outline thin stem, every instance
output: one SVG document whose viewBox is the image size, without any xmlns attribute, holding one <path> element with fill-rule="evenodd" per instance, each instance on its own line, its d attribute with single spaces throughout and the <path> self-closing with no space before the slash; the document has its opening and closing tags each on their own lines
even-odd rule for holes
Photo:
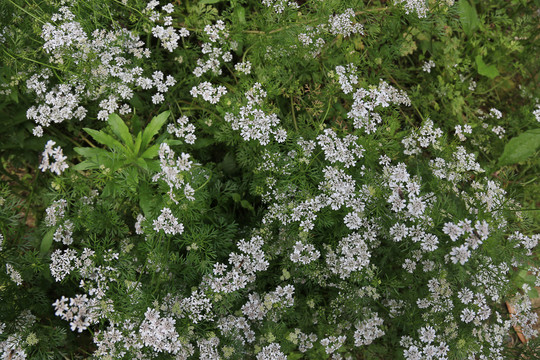
<svg viewBox="0 0 540 360">
<path fill-rule="evenodd" d="M 291 107 L 292 115 L 295 128 L 295 129 L 298 133 L 298 128 L 296 118 L 294 109 L 294 105 L 293 96 L 290 97 Z"/>
<path fill-rule="evenodd" d="M 33 14 L 29 12 L 19 5 L 14 2 L 13 0 L 9 0 L 11 4 L 12 4 L 20 10 L 24 12 L 28 15 L 35 19 L 36 20 L 42 23 L 42 24 L 46 24 L 46 22 L 42 20 Z"/>
</svg>

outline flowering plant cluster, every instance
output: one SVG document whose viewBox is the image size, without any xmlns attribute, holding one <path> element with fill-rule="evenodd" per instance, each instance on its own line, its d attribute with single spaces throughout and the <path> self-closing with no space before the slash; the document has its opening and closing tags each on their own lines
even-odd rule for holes
<svg viewBox="0 0 540 360">
<path fill-rule="evenodd" d="M 538 355 L 540 322 L 535 305 L 540 283 L 537 152 L 540 147 L 538 66 L 529 55 L 537 49 L 539 6 L 528 1 L 471 1 L 253 0 L 169 1 L 165 0 L 49 1 L 8 0 L 1 10 L 0 59 L 10 66 L 0 70 L 0 110 L 3 127 L 0 136 L 0 359 L 408 359 L 507 359 Z"/>
</svg>

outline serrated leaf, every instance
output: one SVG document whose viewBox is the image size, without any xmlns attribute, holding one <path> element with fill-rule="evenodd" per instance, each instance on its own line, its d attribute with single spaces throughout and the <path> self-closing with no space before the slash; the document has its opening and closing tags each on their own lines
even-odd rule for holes
<svg viewBox="0 0 540 360">
<path fill-rule="evenodd" d="M 84 128 L 84 132 L 85 131 L 90 135 L 91 135 L 93 139 L 101 144 L 105 145 L 111 148 L 121 150 L 125 152 L 127 152 L 125 148 L 119 141 L 115 139 L 111 136 L 101 131 L 93 130 L 95 129 Z"/>
<path fill-rule="evenodd" d="M 141 147 L 146 148 L 149 143 L 154 136 L 158 133 L 161 128 L 166 122 L 169 116 L 170 111 L 166 111 L 153 118 L 146 128 L 144 130 L 142 136 L 142 142 Z"/>
<path fill-rule="evenodd" d="M 502 154 L 500 157 L 498 162 L 500 166 L 512 164 L 524 161 L 534 154 L 540 146 L 540 129 L 532 129 L 534 130 L 529 130 L 513 138 L 506 144 Z"/>
<path fill-rule="evenodd" d="M 483 61 L 482 56 L 478 55 L 475 58 L 475 60 L 479 74 L 487 77 L 491 79 L 493 79 L 500 74 L 495 66 L 496 65 L 488 65 Z"/>
<path fill-rule="evenodd" d="M 157 156 L 159 152 L 159 147 L 157 144 L 148 148 L 142 153 L 140 157 L 146 159 L 151 159 Z"/>
<path fill-rule="evenodd" d="M 534 299 L 539 298 L 538 290 L 535 288 L 531 288 L 533 289 L 529 290 L 527 294 L 530 299 Z"/>
<path fill-rule="evenodd" d="M 133 148 L 133 140 L 129 129 L 123 120 L 117 115 L 117 114 L 113 113 L 109 115 L 108 122 L 112 130 L 119 138 L 123 140 L 125 144 L 132 148 Z"/>
</svg>

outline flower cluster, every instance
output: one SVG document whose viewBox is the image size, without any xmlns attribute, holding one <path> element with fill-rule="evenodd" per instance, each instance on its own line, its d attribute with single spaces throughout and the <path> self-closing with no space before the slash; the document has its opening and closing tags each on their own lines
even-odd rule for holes
<svg viewBox="0 0 540 360">
<path fill-rule="evenodd" d="M 226 264 L 216 263 L 214 266 L 213 274 L 204 281 L 215 292 L 219 292 L 230 293 L 244 288 L 250 283 L 254 282 L 256 278 L 256 273 L 268 269 L 269 263 L 265 258 L 265 253 L 261 250 L 265 240 L 260 236 L 253 236 L 250 241 L 241 240 L 238 244 L 238 248 L 242 253 L 239 254 L 234 252 L 229 255 L 229 263 L 232 267 L 229 271 Z"/>
<path fill-rule="evenodd" d="M 320 344 L 325 347 L 325 350 L 327 354 L 332 354 L 339 350 L 342 347 L 345 342 L 347 338 L 346 336 L 330 336 L 320 340 Z"/>
<path fill-rule="evenodd" d="M 166 234 L 175 235 L 182 234 L 184 230 L 183 224 L 179 223 L 177 219 L 173 215 L 169 208 L 163 208 L 160 215 L 157 219 L 153 221 L 154 231 L 158 232 L 162 230 Z"/>
<path fill-rule="evenodd" d="M 277 343 L 273 343 L 265 347 L 257 354 L 256 359 L 259 360 L 286 360 L 287 356 L 282 352 L 279 344 Z"/>
<path fill-rule="evenodd" d="M 419 18 L 423 18 L 427 17 L 427 16 L 429 9 L 427 2 L 424 0 L 394 0 L 395 5 L 396 4 L 403 4 L 404 2 L 404 6 L 406 14 L 416 13 Z"/>
<path fill-rule="evenodd" d="M 249 295 L 249 301 L 242 306 L 242 312 L 249 320 L 263 320 L 267 313 L 269 311 L 277 307 L 291 307 L 294 303 L 293 295 L 294 291 L 294 286 L 290 285 L 283 286 L 278 286 L 275 291 L 266 294 L 262 300 L 259 294 L 255 293 Z"/>
<path fill-rule="evenodd" d="M 355 74 L 358 72 L 358 68 L 354 64 L 350 63 L 345 67 L 340 65 L 335 67 L 336 73 L 339 77 L 339 83 L 344 93 L 347 94 L 351 93 L 354 89 L 353 85 L 358 85 L 358 76 Z"/>
<path fill-rule="evenodd" d="M 240 72 L 246 75 L 248 75 L 251 73 L 251 69 L 252 65 L 250 61 L 248 61 L 244 62 L 235 64 L 235 70 Z"/>
<path fill-rule="evenodd" d="M 329 250 L 327 256 L 326 261 L 331 272 L 337 275 L 342 279 L 346 279 L 351 276 L 351 272 L 360 271 L 369 265 L 371 256 L 366 241 L 366 237 L 358 233 L 354 233 L 341 239 L 337 247 L 336 252 Z"/>
<path fill-rule="evenodd" d="M 155 23 L 161 20 L 164 26 L 156 25 L 151 30 L 152 34 L 161 41 L 161 45 L 170 52 L 174 51 L 178 46 L 178 40 L 182 37 L 188 37 L 190 34 L 188 30 L 182 27 L 178 32 L 172 25 L 172 18 L 170 15 L 174 10 L 174 6 L 172 3 L 162 6 L 162 10 L 168 15 L 163 16 L 163 19 L 160 19 L 163 14 L 162 14 L 155 9 L 160 3 L 156 0 L 152 0 L 146 6 L 145 13 L 149 15 L 150 20 Z"/>
<path fill-rule="evenodd" d="M 7 263 L 6 266 L 6 272 L 10 277 L 11 280 L 17 285 L 22 285 L 23 280 L 21 274 L 16 270 L 15 270 L 11 264 Z"/>
<path fill-rule="evenodd" d="M 140 327 L 139 332 L 143 345 L 151 348 L 158 353 L 162 352 L 176 354 L 182 350 L 182 345 L 179 340 L 179 336 L 176 331 L 175 324 L 176 320 L 170 317 L 161 317 L 158 311 L 154 309 L 148 308 L 144 315 L 145 318 Z"/>
<path fill-rule="evenodd" d="M 193 74 L 197 77 L 201 77 L 206 72 L 211 71 L 217 75 L 221 75 L 222 72 L 221 67 L 221 62 L 230 62 L 232 59 L 232 53 L 223 49 L 223 48 L 218 45 L 224 46 L 229 36 L 229 32 L 226 28 L 225 24 L 222 20 L 218 20 L 214 25 L 205 25 L 204 32 L 209 41 L 210 42 L 204 42 L 201 46 L 202 54 L 208 57 L 207 59 L 199 58 L 197 61 L 197 67 L 193 70 Z M 232 48 L 234 44 L 232 43 L 228 45 Z"/>
<path fill-rule="evenodd" d="M 99 315 L 96 309 L 99 308 L 98 299 L 94 298 L 89 299 L 85 294 L 82 295 L 78 294 L 73 298 L 67 298 L 63 296 L 52 305 L 55 307 L 55 315 L 61 317 L 62 319 L 70 322 L 71 330 L 81 332 L 87 329 L 92 324 L 97 322 Z"/>
<path fill-rule="evenodd" d="M 189 158 L 190 158 L 189 154 L 182 153 L 179 157 L 175 159 L 175 153 L 165 142 L 160 145 L 159 155 L 161 168 L 160 172 L 153 176 L 152 181 L 163 180 L 169 187 L 169 195 L 172 200 L 177 203 L 173 189 L 183 189 L 185 198 L 189 200 L 194 200 L 194 190 L 184 179 L 183 173 L 189 172 L 193 163 Z"/>
<path fill-rule="evenodd" d="M 270 141 L 270 135 L 273 135 L 276 141 L 281 143 L 285 141 L 287 135 L 285 130 L 277 127 L 280 121 L 276 114 L 266 114 L 261 107 L 267 94 L 262 88 L 261 83 L 255 83 L 254 87 L 246 92 L 247 104 L 241 107 L 238 116 L 228 112 L 225 116 L 225 120 L 231 124 L 233 130 L 240 130 L 242 138 L 247 141 L 252 140 L 258 140 L 261 145 L 267 145 Z"/>
<path fill-rule="evenodd" d="M 353 120 L 354 127 L 358 129 L 363 128 L 366 133 L 370 134 L 376 130 L 376 126 L 382 122 L 381 115 L 374 110 L 379 107 L 385 108 L 393 104 L 400 104 L 410 106 L 410 100 L 406 93 L 389 85 L 382 79 L 377 87 L 373 86 L 368 89 L 360 88 L 353 95 L 353 103 L 350 110 L 347 115 L 349 119 Z"/>
<path fill-rule="evenodd" d="M 63 199 L 59 199 L 61 200 L 54 201 L 51 206 L 49 206 L 46 210 L 45 222 L 47 226 L 55 226 L 60 219 L 64 216 L 67 205 L 67 201 Z"/>
<path fill-rule="evenodd" d="M 341 14 L 331 15 L 328 21 L 329 25 L 329 32 L 333 35 L 343 35 L 343 37 L 348 37 L 354 34 L 363 34 L 363 25 L 358 23 L 353 23 L 351 19 L 355 17 L 354 9 L 348 8 Z"/>
<path fill-rule="evenodd" d="M 353 9 L 349 8 L 340 14 L 330 15 L 327 23 L 320 24 L 314 27 L 312 26 L 307 26 L 304 33 L 298 34 L 298 39 L 304 47 L 308 47 L 310 49 L 309 54 L 314 58 L 318 56 L 326 43 L 325 39 L 330 35 L 335 36 L 340 35 L 344 37 L 349 37 L 354 34 L 363 34 L 363 25 L 359 23 L 353 23 L 353 19 L 355 16 Z"/>
<path fill-rule="evenodd" d="M 290 256 L 290 260 L 295 263 L 299 262 L 305 265 L 310 263 L 316 260 L 320 257 L 320 252 L 311 244 L 305 244 L 299 241 L 297 241 L 293 247 L 293 251 Z"/>
<path fill-rule="evenodd" d="M 288 337 L 288 340 L 298 345 L 298 350 L 303 353 L 314 347 L 313 346 L 317 339 L 317 335 L 313 333 L 307 334 L 303 333 L 300 329 L 296 328 L 294 332 L 290 333 Z"/>
<path fill-rule="evenodd" d="M 456 125 L 455 128 L 455 133 L 461 142 L 468 140 L 464 134 L 471 134 L 472 132 L 472 128 L 470 125 L 466 124 L 464 125 Z"/>
<path fill-rule="evenodd" d="M 56 142 L 52 140 L 49 140 L 46 145 L 43 153 L 42 154 L 42 161 L 39 167 L 43 172 L 49 170 L 57 175 L 61 175 L 69 166 L 65 161 L 67 160 L 67 157 L 63 155 L 62 147 L 58 146 L 53 149 Z M 51 156 L 54 162 L 50 162 Z"/>
<path fill-rule="evenodd" d="M 359 346 L 368 345 L 372 343 L 376 339 L 386 334 L 380 327 L 383 325 L 383 319 L 380 318 L 376 312 L 368 318 L 356 324 L 356 330 L 354 334 L 355 346 Z"/>
<path fill-rule="evenodd" d="M 425 72 L 430 73 L 432 68 L 436 67 L 435 66 L 435 62 L 432 60 L 428 60 L 430 61 L 425 61 L 422 67 L 422 70 Z"/>
<path fill-rule="evenodd" d="M 421 128 L 414 132 L 409 136 L 403 139 L 402 142 L 405 148 L 403 152 L 407 155 L 420 154 L 423 148 L 428 148 L 430 145 L 437 149 L 437 144 L 439 140 L 442 136 L 442 132 L 440 128 L 435 128 L 432 120 L 428 118 L 421 127 Z"/>
<path fill-rule="evenodd" d="M 196 137 L 194 133 L 195 131 L 195 126 L 189 122 L 188 116 L 183 116 L 178 118 L 176 124 L 170 124 L 167 126 L 167 130 L 170 134 L 174 134 L 177 138 L 184 138 L 185 142 L 189 144 L 194 144 Z"/>
<path fill-rule="evenodd" d="M 54 241 L 60 242 L 66 245 L 70 245 L 73 241 L 73 236 L 72 238 L 74 225 L 71 220 L 66 220 L 64 224 L 60 225 L 59 226 L 55 232 L 53 236 Z"/>
<path fill-rule="evenodd" d="M 297 9 L 299 8 L 298 4 L 294 1 L 284 0 L 262 0 L 262 4 L 268 7 L 272 7 L 274 11 L 278 14 L 281 14 L 286 9 L 284 8 Z"/>
<path fill-rule="evenodd" d="M 207 101 L 212 104 L 217 104 L 223 95 L 227 93 L 226 87 L 222 86 L 213 87 L 210 82 L 203 82 L 196 86 L 191 89 L 190 94 L 195 98 L 199 97 L 199 96 L 203 98 L 203 100 Z"/>
<path fill-rule="evenodd" d="M 342 138 L 338 137 L 334 131 L 330 129 L 326 129 L 323 134 L 317 136 L 318 144 L 324 151 L 325 157 L 330 163 L 341 162 L 347 168 L 356 164 L 356 161 L 362 157 L 364 150 L 362 146 L 357 144 L 358 138 L 357 136 L 349 134 Z"/>
</svg>

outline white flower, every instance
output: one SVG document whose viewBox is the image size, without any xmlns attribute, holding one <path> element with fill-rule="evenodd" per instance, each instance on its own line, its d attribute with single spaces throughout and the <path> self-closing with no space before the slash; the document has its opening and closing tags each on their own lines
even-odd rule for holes
<svg viewBox="0 0 540 360">
<path fill-rule="evenodd" d="M 393 1 L 397 4 L 405 3 L 404 5 L 406 14 L 415 13 L 416 13 L 419 18 L 423 18 L 427 17 L 427 14 L 429 10 L 428 5 L 426 0 L 395 0 Z"/>
<path fill-rule="evenodd" d="M 64 161 L 68 158 L 62 154 L 63 152 L 60 146 L 53 149 L 53 147 L 56 143 L 52 140 L 49 140 L 46 145 L 44 151 L 42 155 L 42 161 L 39 167 L 44 173 L 47 169 L 48 170 L 59 175 L 70 166 Z M 55 162 L 51 163 L 49 157 L 53 158 Z"/>
<path fill-rule="evenodd" d="M 369 134 L 375 131 L 378 124 L 382 122 L 381 115 L 375 111 L 377 107 L 387 108 L 392 104 L 402 104 L 410 107 L 410 100 L 405 92 L 399 90 L 389 85 L 381 79 L 378 87 L 371 87 L 368 89 L 358 89 L 353 95 L 353 103 L 350 110 L 347 114 L 348 118 L 353 120 L 354 127 L 358 129 L 363 128 L 365 132 Z"/>
<path fill-rule="evenodd" d="M 245 62 L 235 64 L 235 70 L 236 70 L 245 74 L 245 75 L 249 75 L 251 72 L 251 66 L 252 66 L 251 62 L 247 61 Z"/>
<path fill-rule="evenodd" d="M 268 7 L 272 7 L 275 12 L 279 14 L 283 13 L 283 12 L 287 6 L 288 7 L 292 9 L 295 9 L 299 8 L 298 4 L 294 1 L 286 0 L 262 0 L 262 4 L 267 6 Z"/>
<path fill-rule="evenodd" d="M 195 126 L 189 122 L 189 120 L 185 115 L 177 119 L 177 124 L 168 124 L 167 131 L 172 134 L 179 138 L 184 138 L 185 142 L 189 144 L 194 144 L 196 137 L 194 133 L 195 131 Z"/>
<path fill-rule="evenodd" d="M 351 19 L 354 19 L 355 14 L 352 8 L 348 8 L 344 13 L 336 15 L 331 15 L 329 18 L 329 31 L 332 35 L 336 35 L 340 34 L 345 37 L 349 37 L 353 34 L 363 34 L 363 25 L 358 23 L 353 23 Z"/>
<path fill-rule="evenodd" d="M 256 359 L 259 360 L 287 360 L 287 356 L 282 352 L 279 344 L 277 343 L 271 343 L 271 344 L 265 347 L 257 354 Z"/>
<path fill-rule="evenodd" d="M 73 241 L 72 234 L 74 225 L 72 221 L 68 220 L 66 220 L 66 222 L 58 227 L 53 236 L 54 241 L 61 242 L 66 245 L 70 245 Z"/>
<path fill-rule="evenodd" d="M 422 70 L 425 72 L 430 73 L 432 68 L 436 67 L 435 66 L 435 64 L 433 60 L 428 60 L 430 61 L 425 61 L 422 67 Z"/>
<path fill-rule="evenodd" d="M 11 264 L 7 263 L 6 264 L 6 271 L 12 281 L 18 285 L 22 285 L 23 280 L 21 274 L 17 271 L 15 270 Z"/>
<path fill-rule="evenodd" d="M 362 146 L 357 144 L 358 138 L 357 136 L 349 134 L 342 138 L 338 137 L 336 133 L 331 129 L 325 129 L 323 134 L 319 135 L 317 139 L 319 146 L 323 149 L 326 159 L 331 163 L 342 162 L 346 168 L 348 168 L 355 165 L 357 160 L 363 157 L 364 150 Z"/>
<path fill-rule="evenodd" d="M 222 96 L 228 92 L 224 86 L 219 86 L 214 88 L 211 83 L 207 82 L 203 82 L 197 86 L 195 86 L 191 89 L 190 94 L 195 98 L 201 96 L 204 100 L 209 102 L 212 104 L 217 104 Z"/>
<path fill-rule="evenodd" d="M 458 262 L 462 265 L 464 265 L 468 260 L 471 255 L 471 253 L 466 243 L 463 245 L 458 247 L 454 247 L 450 253 L 451 257 L 451 261 L 455 264 Z"/>
<path fill-rule="evenodd" d="M 356 330 L 354 334 L 355 346 L 359 346 L 368 345 L 372 343 L 376 339 L 383 336 L 386 333 L 380 328 L 383 324 L 383 320 L 379 317 L 377 313 L 373 313 L 370 317 L 362 321 L 356 325 Z"/>
<path fill-rule="evenodd" d="M 183 224 L 179 223 L 177 219 L 173 215 L 169 208 L 163 208 L 161 211 L 161 215 L 155 220 L 153 221 L 154 229 L 157 233 L 158 231 L 163 230 L 165 234 L 169 234 L 174 235 L 181 234 L 184 230 Z"/>
</svg>

